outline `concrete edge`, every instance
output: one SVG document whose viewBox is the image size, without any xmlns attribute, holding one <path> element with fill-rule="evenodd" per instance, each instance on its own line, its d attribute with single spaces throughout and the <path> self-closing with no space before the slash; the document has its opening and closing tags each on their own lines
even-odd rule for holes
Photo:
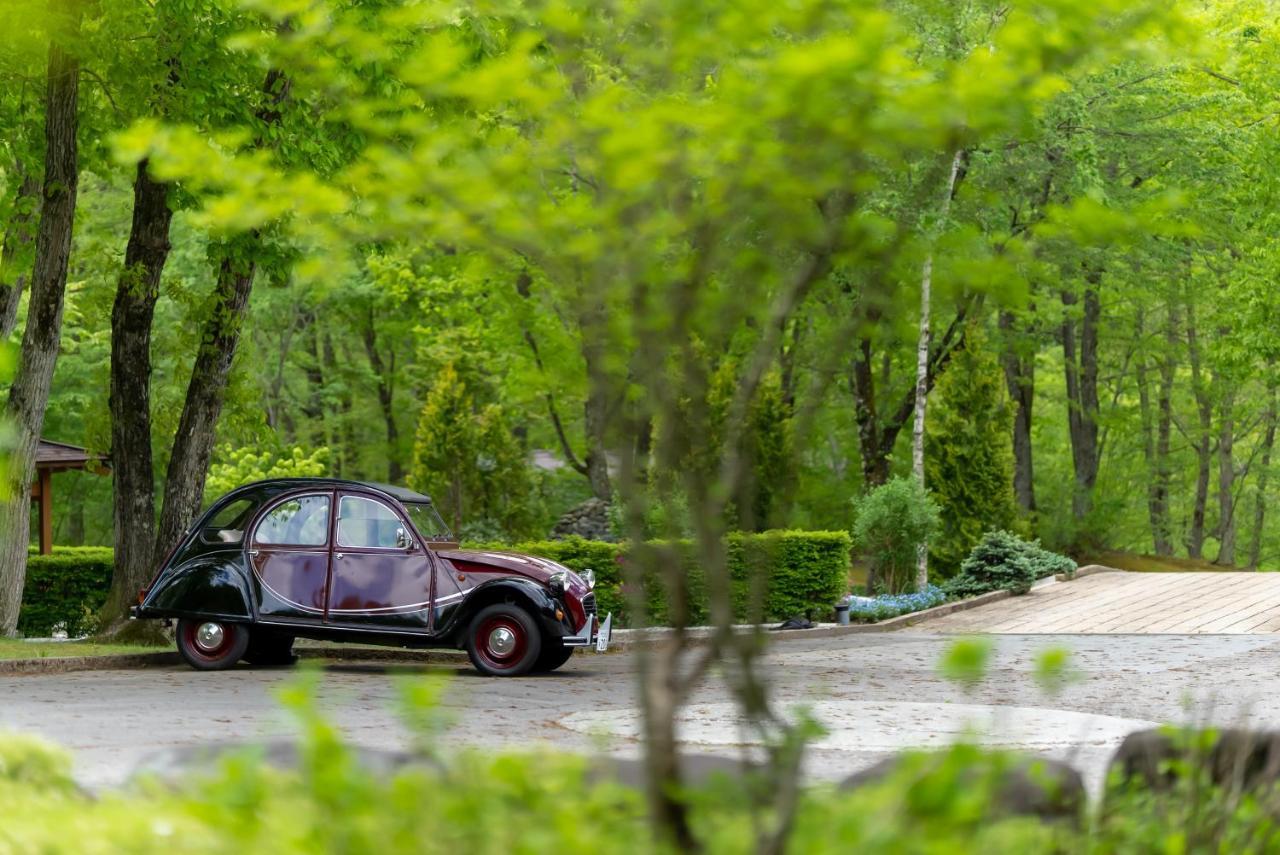
<svg viewBox="0 0 1280 855">
<path fill-rule="evenodd" d="M 0 660 L 0 675 L 45 674 L 92 670 L 132 669 L 173 665 L 182 661 L 177 651 L 158 651 L 154 653 L 126 654 L 113 654 L 100 656 L 46 657 L 30 659 L 12 659 Z"/>
<path fill-rule="evenodd" d="M 1073 574 L 1057 574 L 1054 578 L 1058 581 L 1066 581 L 1105 572 L 1125 572 L 1118 569 L 1102 565 L 1092 564 L 1077 568 Z"/>
<path fill-rule="evenodd" d="M 854 634 L 888 632 L 926 622 L 933 619 L 1000 601 L 1014 595 L 1005 589 L 873 623 L 844 625 L 820 624 L 810 629 L 777 631 L 764 628 L 764 635 L 772 641 L 785 641 L 828 638 Z M 22 660 L 0 660 L 0 675 L 63 673 L 75 671 L 129 669 L 166 666 L 182 663 L 181 657 L 176 652 L 164 651 L 155 653 L 73 657 L 50 657 Z M 414 664 L 465 662 L 465 652 L 447 649 L 413 649 L 365 647 L 350 648 L 316 646 L 297 648 L 299 658 L 334 661 L 376 661 Z M 610 646 L 610 651 L 621 651 L 645 642 L 660 642 L 670 637 L 671 629 L 614 630 Z M 1060 574 L 1040 580 L 1037 585 L 1066 582 L 1098 573 L 1122 571 L 1101 565 L 1088 565 L 1079 569 L 1071 576 Z M 695 644 L 705 642 L 713 633 L 709 627 L 693 627 L 686 631 L 687 640 Z M 734 631 L 748 632 L 759 628 L 740 624 Z"/>
</svg>

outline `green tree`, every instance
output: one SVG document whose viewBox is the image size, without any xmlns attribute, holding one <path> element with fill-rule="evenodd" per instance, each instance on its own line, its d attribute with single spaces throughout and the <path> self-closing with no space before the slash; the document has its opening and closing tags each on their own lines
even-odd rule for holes
<svg viewBox="0 0 1280 855">
<path fill-rule="evenodd" d="M 432 496 L 456 534 L 476 539 L 491 539 L 496 532 L 510 539 L 528 536 L 535 515 L 532 503 L 535 495 L 531 474 L 522 448 L 511 430 L 501 407 L 493 404 L 478 408 L 466 383 L 452 363 L 442 369 L 425 401 L 418 420 L 410 484 Z"/>
<path fill-rule="evenodd" d="M 953 357 L 951 366 L 936 386 L 926 432 L 925 457 L 926 487 L 939 508 L 939 531 L 929 544 L 932 575 L 943 578 L 952 576 L 985 532 L 994 529 L 1014 529 L 1019 514 L 1013 488 L 1012 417 L 1000 365 L 979 326 L 970 325 L 963 346 Z"/>
</svg>

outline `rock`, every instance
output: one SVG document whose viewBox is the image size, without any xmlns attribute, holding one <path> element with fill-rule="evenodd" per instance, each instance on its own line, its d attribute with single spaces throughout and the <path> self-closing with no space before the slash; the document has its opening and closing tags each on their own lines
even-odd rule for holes
<svg viewBox="0 0 1280 855">
<path fill-rule="evenodd" d="M 759 770 L 758 766 L 741 758 L 712 754 L 689 753 L 680 755 L 680 764 L 683 780 L 686 785 L 694 787 L 702 786 L 717 776 L 733 780 L 740 780 L 744 774 Z M 646 772 L 643 758 L 622 758 L 603 756 L 592 759 L 587 771 L 587 783 L 613 780 L 625 786 L 637 789 L 644 789 Z"/>
<path fill-rule="evenodd" d="M 609 503 L 597 498 L 591 498 L 566 512 L 553 527 L 551 535 L 555 539 L 562 539 L 572 536 L 578 536 L 590 540 L 613 542 L 617 540 L 611 530 L 609 515 Z"/>
<path fill-rule="evenodd" d="M 1119 746 L 1109 762 L 1107 772 L 1108 780 L 1117 779 L 1119 784 L 1138 782 L 1155 791 L 1170 789 L 1185 770 L 1199 768 L 1207 771 L 1212 783 L 1243 791 L 1255 790 L 1280 783 L 1280 731 L 1254 730 L 1227 728 L 1216 731 L 1216 740 L 1207 739 L 1204 731 L 1151 729 L 1130 734 Z M 1176 768 L 1180 762 L 1184 769 Z"/>
<path fill-rule="evenodd" d="M 1081 822 L 1087 799 L 1081 774 L 1068 764 L 1052 759 L 1020 754 L 1005 754 L 1001 780 L 994 793 L 990 808 L 993 816 L 1032 816 L 1045 820 L 1059 820 L 1075 823 Z M 906 761 L 917 761 L 910 755 L 898 755 L 884 760 L 845 779 L 840 783 L 840 789 L 852 789 L 879 784 L 898 774 Z M 915 767 L 916 781 L 923 781 L 937 772 L 947 756 L 946 752 L 939 752 L 925 759 Z M 981 761 L 961 772 L 961 779 L 974 783 L 990 772 L 994 755 L 982 755 Z"/>
<path fill-rule="evenodd" d="M 237 741 L 162 749 L 143 757 L 133 769 L 130 779 L 136 781 L 142 778 L 154 778 L 174 787 L 182 786 L 193 778 L 213 773 L 224 758 L 247 752 L 261 758 L 265 765 L 284 771 L 298 770 L 301 764 L 301 754 L 296 743 L 285 740 L 263 742 Z M 435 765 L 429 760 L 413 753 L 348 746 L 358 764 L 369 773 L 379 777 L 386 777 L 409 765 Z"/>
</svg>

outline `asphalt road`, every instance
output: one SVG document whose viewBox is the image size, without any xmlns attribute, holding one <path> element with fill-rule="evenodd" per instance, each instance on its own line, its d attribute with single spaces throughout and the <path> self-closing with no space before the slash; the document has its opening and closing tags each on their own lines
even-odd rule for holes
<svg viewBox="0 0 1280 855">
<path fill-rule="evenodd" d="M 942 744 L 962 733 L 1072 761 L 1096 781 L 1113 746 L 1128 732 L 1154 721 L 1203 721 L 1280 728 L 1280 636 L 1003 635 L 990 637 L 995 650 L 986 679 L 969 692 L 939 677 L 935 665 L 952 638 L 931 634 L 889 634 L 775 642 L 765 664 L 780 706 L 808 705 L 830 731 L 811 750 L 806 772 L 813 779 L 837 779 L 904 746 Z M 120 785 L 146 755 L 175 746 L 287 737 L 294 728 L 276 699 L 276 691 L 292 679 L 291 671 L 242 669 L 202 674 L 179 666 L 157 669 L 0 677 L 0 729 L 38 733 L 74 751 L 76 777 L 92 788 Z M 627 654 L 579 655 L 555 675 L 508 680 L 488 679 L 452 665 L 396 666 L 353 663 L 327 667 L 320 677 L 320 706 L 354 743 L 371 748 L 403 749 L 407 736 L 395 713 L 398 679 L 424 673 L 452 675 L 443 703 L 450 720 L 448 744 L 520 749 L 539 744 L 574 751 L 636 755 L 635 657 Z M 730 755 L 743 740 L 728 695 L 713 672 L 694 698 L 681 730 L 691 751 Z M 1077 680 L 1056 696 L 1045 695 L 1032 677 L 1036 652 L 1052 646 L 1070 649 Z"/>
</svg>

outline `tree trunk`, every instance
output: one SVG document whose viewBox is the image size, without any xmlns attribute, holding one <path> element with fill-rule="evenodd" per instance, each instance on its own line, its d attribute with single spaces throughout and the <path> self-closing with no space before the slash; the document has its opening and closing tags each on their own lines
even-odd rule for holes
<svg viewBox="0 0 1280 855">
<path fill-rule="evenodd" d="M 224 246 L 208 317 L 203 328 L 165 478 L 164 499 L 154 548 L 155 564 L 161 562 L 199 512 L 223 403 L 259 256 L 263 250 L 262 234 L 256 230 L 230 241 Z M 267 101 L 255 114 L 264 125 L 278 124 L 281 118 L 280 107 L 290 92 L 290 80 L 278 69 L 272 68 L 266 73 L 262 89 Z M 256 142 L 260 147 L 265 142 L 260 136 Z"/>
<path fill-rule="evenodd" d="M 1196 402 L 1199 428 L 1196 440 L 1192 443 L 1197 455 L 1197 479 L 1192 517 L 1186 543 L 1189 558 L 1202 558 L 1205 535 L 1205 522 L 1209 488 L 1212 453 L 1212 402 L 1204 381 L 1196 325 L 1194 305 L 1189 299 L 1186 308 L 1186 329 L 1193 390 Z"/>
<path fill-rule="evenodd" d="M 609 421 L 609 402 L 606 391 L 600 384 L 590 382 L 584 405 L 584 426 L 587 444 L 585 457 L 583 461 L 593 496 L 606 502 L 613 502 L 613 493 L 608 464 L 607 446 L 607 432 Z M 593 372 L 598 371 L 603 360 L 603 351 L 600 345 L 584 341 L 583 352 L 588 377 L 593 376 Z M 584 319 L 580 326 L 583 331 L 603 329 L 603 324 L 594 323 L 589 319 Z"/>
<path fill-rule="evenodd" d="M 1235 468 L 1233 452 L 1234 428 L 1234 388 L 1229 379 L 1222 382 L 1223 394 L 1220 406 L 1220 418 L 1218 448 L 1219 470 L 1218 487 L 1219 509 L 1219 550 L 1214 562 L 1217 566 L 1234 567 L 1237 529 L 1234 516 L 1235 504 L 1234 492 L 1235 486 Z"/>
<path fill-rule="evenodd" d="M 20 179 L 14 206 L 14 213 L 7 224 L 0 250 L 0 339 L 8 339 L 16 326 L 18 310 L 31 262 L 30 249 L 35 237 L 33 226 L 38 211 L 40 183 L 21 163 L 16 163 L 15 170 Z"/>
<path fill-rule="evenodd" d="M 913 476 L 923 490 L 925 486 L 924 443 L 927 397 L 930 386 L 928 377 L 931 340 L 930 328 L 932 279 L 934 255 L 931 247 L 923 264 L 921 278 L 921 311 L 917 349 L 912 448 Z M 958 175 L 964 158 L 964 151 L 958 149 L 953 154 L 945 193 L 943 198 L 937 229 L 942 229 L 949 213 Z M 928 581 L 928 542 L 923 542 L 919 545 L 917 559 L 916 590 L 924 590 Z"/>
<path fill-rule="evenodd" d="M 256 268 L 255 257 L 260 248 L 260 236 L 254 232 L 227 249 L 220 264 L 209 316 L 204 325 L 167 471 L 163 506 L 154 549 L 154 562 L 159 563 L 176 543 L 200 509 L 219 418 Z"/>
<path fill-rule="evenodd" d="M 111 588 L 102 612 L 107 633 L 116 630 L 140 589 L 147 585 L 155 568 L 155 488 L 151 436 L 150 397 L 152 324 L 162 274 L 170 248 L 169 236 L 172 212 L 168 202 L 168 186 L 150 178 L 146 160 L 137 164 L 132 223 L 112 313 L 110 399 L 114 493 L 113 510 L 115 559 Z"/>
<path fill-rule="evenodd" d="M 1079 297 L 1072 292 L 1064 291 L 1061 297 L 1065 310 L 1061 331 L 1068 405 L 1068 418 L 1074 474 L 1073 517 L 1077 523 L 1084 523 L 1092 509 L 1092 495 L 1099 469 L 1098 418 L 1099 408 L 1097 387 L 1098 367 L 1098 326 L 1101 312 L 1099 293 L 1101 271 L 1091 270 L 1086 275 L 1082 310 L 1077 332 L 1077 323 L 1073 315 Z"/>
<path fill-rule="evenodd" d="M 0 516 L 0 635 L 12 635 L 16 628 L 24 585 L 29 534 L 30 493 L 38 445 L 60 343 L 61 328 L 78 184 L 78 95 L 79 63 L 55 35 L 48 52 L 45 127 L 45 174 L 27 321 L 6 411 L 12 438 L 12 449 L 8 463 L 3 512 Z M 67 9 L 68 41 L 73 43 L 79 29 L 79 4 L 69 2 Z"/>
<path fill-rule="evenodd" d="M 378 349 L 373 311 L 371 306 L 363 334 L 363 343 L 370 367 L 376 378 L 377 394 L 384 421 L 388 460 L 388 479 L 390 483 L 397 484 L 402 480 L 403 468 L 399 456 L 399 441 L 394 406 L 394 353 L 389 364 L 384 362 Z"/>
<path fill-rule="evenodd" d="M 1015 319 L 1011 312 L 1001 311 L 998 322 L 1000 329 L 1006 333 L 1006 344 L 1001 359 L 1009 395 L 1014 405 L 1013 436 L 1015 496 L 1020 508 L 1027 514 L 1034 514 L 1036 507 L 1034 487 L 1033 455 L 1031 437 L 1033 404 L 1034 400 L 1035 354 L 1021 355 L 1012 340 Z"/>
<path fill-rule="evenodd" d="M 1269 391 L 1268 405 L 1265 417 L 1265 431 L 1263 439 L 1254 510 L 1253 529 L 1250 543 L 1248 569 L 1257 570 L 1260 562 L 1262 545 L 1262 539 L 1270 469 L 1277 425 L 1277 393 L 1275 385 L 1271 385 Z"/>
<path fill-rule="evenodd" d="M 1161 373 L 1159 428 L 1153 413 L 1146 359 L 1144 316 L 1140 309 L 1137 316 L 1135 334 L 1140 348 L 1135 364 L 1135 376 L 1139 399 L 1139 408 L 1144 457 L 1148 470 L 1147 500 L 1149 523 L 1151 528 L 1154 550 L 1157 555 L 1172 555 L 1172 550 L 1168 514 L 1168 483 L 1167 460 L 1169 435 L 1168 400 L 1169 390 L 1162 384 L 1169 355 L 1162 356 Z"/>
<path fill-rule="evenodd" d="M 1176 307 L 1170 302 L 1165 327 L 1165 347 L 1160 363 L 1160 382 L 1157 405 L 1158 414 L 1157 418 L 1153 483 L 1154 497 L 1157 503 L 1159 528 L 1153 531 L 1154 548 L 1157 555 L 1173 556 L 1173 530 L 1170 518 L 1169 498 L 1172 475 L 1170 444 L 1173 421 L 1173 392 L 1176 373 L 1177 319 Z"/>
</svg>

